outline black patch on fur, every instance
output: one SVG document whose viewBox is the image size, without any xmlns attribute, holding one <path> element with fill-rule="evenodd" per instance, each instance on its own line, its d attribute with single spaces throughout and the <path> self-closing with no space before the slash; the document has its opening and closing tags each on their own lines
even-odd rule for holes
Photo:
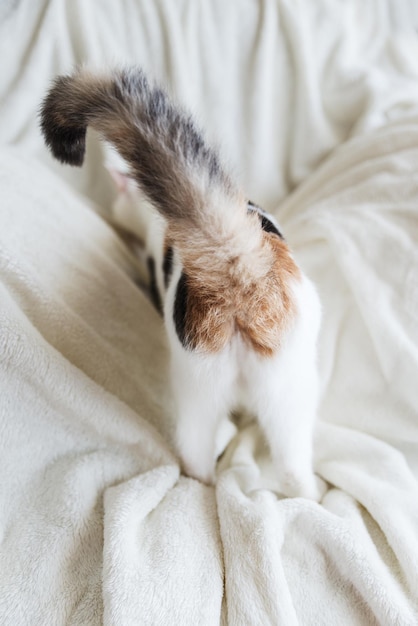
<svg viewBox="0 0 418 626">
<path fill-rule="evenodd" d="M 251 201 L 248 201 L 247 204 L 249 212 L 257 212 L 259 217 L 262 229 L 266 232 L 272 233 L 278 236 L 282 239 L 285 239 L 281 233 L 278 229 L 269 218 L 266 212 L 257 205 Z"/>
<path fill-rule="evenodd" d="M 173 315 L 173 319 L 177 335 L 183 347 L 188 348 L 190 347 L 187 342 L 186 329 L 186 323 L 187 305 L 188 293 L 187 278 L 183 271 L 181 275 L 177 286 L 174 304 Z"/>
<path fill-rule="evenodd" d="M 40 112 L 40 126 L 46 143 L 55 157 L 62 162 L 75 166 L 79 166 L 83 164 L 86 146 L 86 133 L 87 127 L 85 111 L 80 110 L 78 115 L 74 116 L 69 110 L 72 87 L 72 79 L 68 76 L 61 76 L 55 80 L 52 87 L 42 104 Z M 65 111 L 65 117 L 61 114 Z"/>
<path fill-rule="evenodd" d="M 51 150 L 55 158 L 64 163 L 74 166 L 82 166 L 84 159 L 86 138 L 86 129 L 76 129 L 52 127 L 48 131 L 44 131 L 45 139 L 48 146 Z"/>
<path fill-rule="evenodd" d="M 260 214 L 261 225 L 263 230 L 267 232 L 273 233 L 277 235 L 282 239 L 284 239 L 282 235 L 275 225 L 265 216 Z"/>
<path fill-rule="evenodd" d="M 173 249 L 170 245 L 166 250 L 164 255 L 163 264 L 164 285 L 166 289 L 169 284 L 172 273 L 173 267 L 173 256 L 174 254 Z"/>
<path fill-rule="evenodd" d="M 149 287 L 150 297 L 152 302 L 159 313 L 162 314 L 162 304 L 160 295 L 157 284 L 155 268 L 155 260 L 151 257 L 147 257 L 147 265 L 149 273 Z"/>
</svg>

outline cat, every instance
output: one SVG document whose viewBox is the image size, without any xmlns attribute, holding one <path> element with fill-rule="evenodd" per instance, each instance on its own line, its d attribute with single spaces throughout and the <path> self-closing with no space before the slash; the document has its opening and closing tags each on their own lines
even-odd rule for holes
<svg viewBox="0 0 418 626">
<path fill-rule="evenodd" d="M 313 434 L 318 402 L 317 343 L 321 314 L 320 302 L 315 288 L 296 263 L 275 219 L 248 200 L 221 163 L 217 151 L 208 146 L 193 120 L 160 87 L 151 85 L 140 68 L 129 68 L 101 74 L 82 69 L 56 79 L 42 105 L 41 127 L 46 143 L 56 158 L 65 163 L 81 166 L 84 160 L 86 128 L 90 126 L 115 148 L 130 169 L 129 175 L 161 218 L 154 232 L 154 249 L 160 249 L 160 259 L 154 262 L 154 295 L 163 311 L 171 358 L 171 385 L 176 411 L 176 446 L 185 474 L 210 485 L 215 480 L 216 438 L 221 424 L 235 407 L 242 406 L 257 418 L 269 446 L 281 493 L 288 497 L 300 496 L 319 501 L 324 492 L 324 482 L 313 473 Z"/>
</svg>

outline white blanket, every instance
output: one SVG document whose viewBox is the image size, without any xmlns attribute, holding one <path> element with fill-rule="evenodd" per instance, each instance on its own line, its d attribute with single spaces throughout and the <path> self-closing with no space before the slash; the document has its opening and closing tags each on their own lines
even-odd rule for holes
<svg viewBox="0 0 418 626">
<path fill-rule="evenodd" d="M 0 334 L 0 624 L 155 625 L 417 625 L 418 617 L 418 90 L 416 19 L 413 2 L 326 2 L 249 1 L 91 0 L 22 1 L 2 4 L 0 40 Z M 53 162 L 42 144 L 36 113 L 51 77 L 77 63 L 138 63 L 169 84 L 183 102 L 194 109 L 233 167 L 253 199 L 276 213 L 299 260 L 318 286 L 325 310 L 319 351 L 323 394 L 316 445 L 316 471 L 330 483 L 322 504 L 279 496 L 265 446 L 255 423 L 240 430 L 221 460 L 215 489 L 181 476 L 169 442 L 172 425 L 166 370 L 168 356 L 161 320 L 135 282 L 136 265 L 119 239 L 89 205 L 109 210 L 113 192 L 102 166 L 103 150 L 92 136 L 84 170 L 73 170 Z"/>
</svg>

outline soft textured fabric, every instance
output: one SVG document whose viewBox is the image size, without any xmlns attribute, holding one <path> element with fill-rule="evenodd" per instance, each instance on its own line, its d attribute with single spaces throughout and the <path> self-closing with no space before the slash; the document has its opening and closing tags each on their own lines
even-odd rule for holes
<svg viewBox="0 0 418 626">
<path fill-rule="evenodd" d="M 148 0 L 39 0 L 1 3 L 0 17 L 0 389 L 0 623 L 12 626 L 28 624 L 189 625 L 416 625 L 418 621 L 418 68 L 417 10 L 414 2 L 335 2 Z M 262 436 L 254 423 L 239 430 L 221 460 L 215 489 L 182 476 L 171 447 L 172 413 L 167 381 L 168 354 L 161 320 L 137 284 L 135 260 L 95 210 L 109 212 L 114 192 L 103 166 L 103 147 L 90 136 L 85 168 L 72 170 L 53 161 L 42 144 L 37 117 L 39 104 L 53 76 L 83 62 L 91 64 L 138 63 L 169 86 L 179 99 L 196 113 L 253 200 L 276 213 L 299 262 L 317 284 L 323 304 L 320 361 L 322 396 L 315 450 L 317 471 L 330 485 L 321 504 L 280 497 Z"/>
</svg>

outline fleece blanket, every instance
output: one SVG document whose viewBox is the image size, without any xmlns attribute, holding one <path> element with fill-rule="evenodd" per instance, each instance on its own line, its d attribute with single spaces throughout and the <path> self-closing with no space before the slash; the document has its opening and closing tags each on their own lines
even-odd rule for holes
<svg viewBox="0 0 418 626">
<path fill-rule="evenodd" d="M 316 2 L 155 0 L 93 1 L 2 2 L 0 15 L 0 423 L 0 623 L 12 626 L 28 624 L 191 625 L 414 625 L 418 623 L 418 143 L 417 13 L 413 2 Z M 91 135 L 85 169 L 76 171 L 53 162 L 42 144 L 37 121 L 38 105 L 53 75 L 78 64 L 138 63 L 173 89 L 217 141 L 251 197 L 277 215 L 300 263 L 317 284 L 324 308 L 319 354 L 322 394 L 315 448 L 315 468 L 330 486 L 321 503 L 283 498 L 278 492 L 268 453 L 256 424 L 247 424 L 238 431 L 219 463 L 217 484 L 210 488 L 181 475 L 171 444 L 172 414 L 167 381 L 167 348 L 161 319 L 136 284 L 137 262 L 99 214 L 110 211 L 114 192 L 103 167 L 103 149 Z"/>
</svg>

